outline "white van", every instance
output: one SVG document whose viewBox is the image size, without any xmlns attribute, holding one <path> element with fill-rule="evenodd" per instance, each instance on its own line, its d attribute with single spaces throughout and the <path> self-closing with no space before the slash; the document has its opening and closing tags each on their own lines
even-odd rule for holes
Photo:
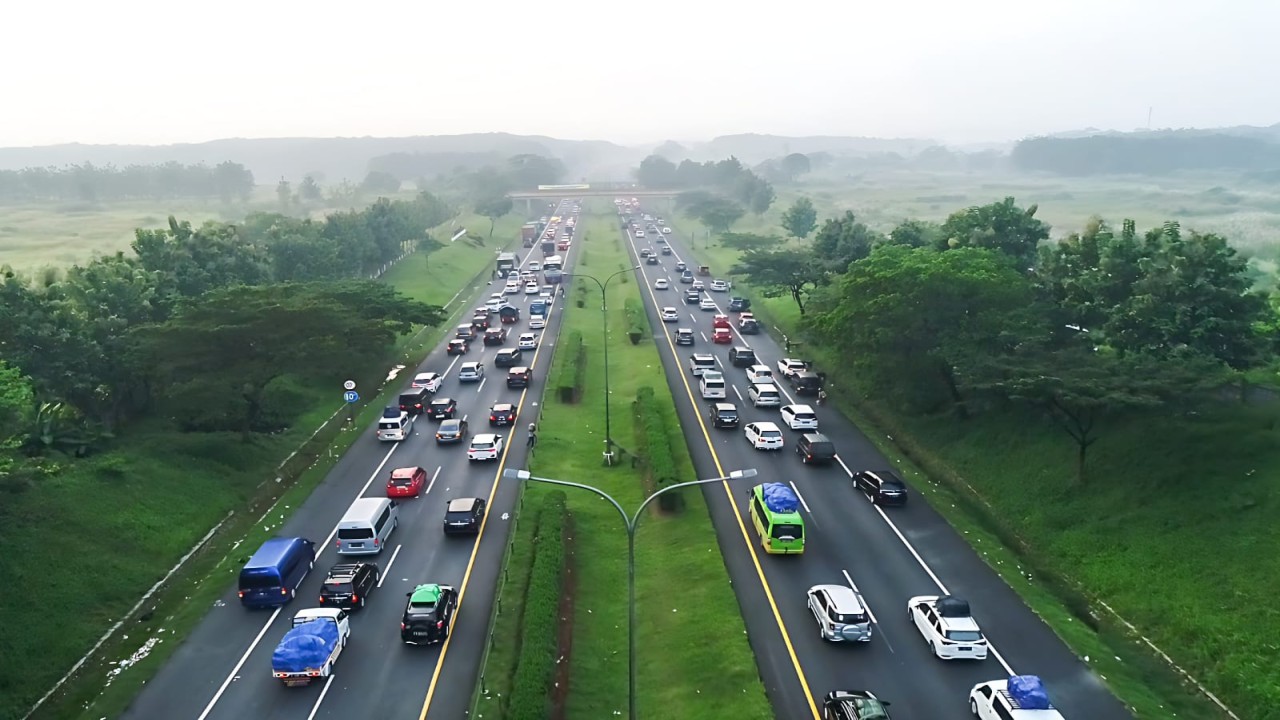
<svg viewBox="0 0 1280 720">
<path fill-rule="evenodd" d="M 776 407 L 781 405 L 781 396 L 776 386 L 768 383 L 752 383 L 748 389 L 748 394 L 749 398 L 755 407 Z"/>
<path fill-rule="evenodd" d="M 401 412 L 397 418 L 390 418 L 386 417 L 380 418 L 377 431 L 377 438 L 381 441 L 402 441 L 408 438 L 416 416 Z"/>
<path fill-rule="evenodd" d="M 338 525 L 336 536 L 336 553 L 341 554 L 377 554 L 383 550 L 389 537 L 398 525 L 398 504 L 393 500 L 385 498 L 359 498 L 353 502 Z"/>
<path fill-rule="evenodd" d="M 695 376 L 700 376 L 706 371 L 715 371 L 716 367 L 715 357 L 710 354 L 697 353 L 690 355 L 690 372 Z"/>
<path fill-rule="evenodd" d="M 703 370 L 700 376 L 699 385 L 702 397 L 705 399 L 722 399 L 726 398 L 726 384 L 722 373 L 714 370 Z"/>
</svg>

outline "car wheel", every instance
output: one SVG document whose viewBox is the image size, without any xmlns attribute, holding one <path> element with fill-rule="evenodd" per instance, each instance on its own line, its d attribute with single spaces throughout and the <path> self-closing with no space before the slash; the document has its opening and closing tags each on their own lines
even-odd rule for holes
<svg viewBox="0 0 1280 720">
<path fill-rule="evenodd" d="M 975 700 L 971 698 L 969 703 L 971 712 L 976 718 L 978 715 L 978 708 Z"/>
</svg>

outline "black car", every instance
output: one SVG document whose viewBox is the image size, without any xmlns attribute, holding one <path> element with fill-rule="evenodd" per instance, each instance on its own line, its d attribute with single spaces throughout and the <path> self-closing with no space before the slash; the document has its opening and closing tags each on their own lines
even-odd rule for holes
<svg viewBox="0 0 1280 720">
<path fill-rule="evenodd" d="M 447 345 L 447 355 L 461 355 L 469 352 L 469 343 L 467 340 L 459 339 L 453 339 Z"/>
<path fill-rule="evenodd" d="M 444 522 L 444 534 L 478 534 L 485 516 L 486 506 L 486 500 L 479 498 L 458 498 L 450 500 L 447 506 Z"/>
<path fill-rule="evenodd" d="M 485 346 L 494 345 L 501 345 L 505 343 L 507 336 L 507 332 L 506 328 L 493 328 L 485 331 L 483 338 L 483 342 Z"/>
<path fill-rule="evenodd" d="M 507 387 L 512 389 L 527 388 L 531 380 L 531 372 L 528 367 L 518 366 L 510 369 L 507 376 Z"/>
<path fill-rule="evenodd" d="M 490 326 L 489 314 L 486 312 L 481 314 L 476 314 L 472 319 L 471 324 L 473 328 L 480 330 L 487 330 Z"/>
<path fill-rule="evenodd" d="M 492 406 L 488 424 L 492 427 L 504 426 L 514 424 L 516 417 L 516 410 L 513 404 L 506 403 L 503 403 Z"/>
<path fill-rule="evenodd" d="M 664 245 L 660 251 L 662 255 L 671 255 L 673 250 L 668 246 Z"/>
<path fill-rule="evenodd" d="M 906 505 L 908 495 L 906 485 L 891 471 L 883 470 L 881 471 L 861 471 L 854 473 L 853 480 L 857 488 L 863 492 L 874 504 L 883 505 Z"/>
<path fill-rule="evenodd" d="M 790 384 L 797 395 L 816 395 L 822 390 L 823 382 L 822 376 L 816 373 L 808 371 L 803 371 L 790 374 L 787 379 Z"/>
<path fill-rule="evenodd" d="M 404 643 L 429 645 L 444 642 L 448 637 L 450 625 L 457 606 L 457 590 L 451 586 L 434 584 L 423 584 L 418 586 L 411 592 L 405 594 L 409 597 L 401 620 L 401 636 Z"/>
<path fill-rule="evenodd" d="M 438 444 L 449 444 L 462 442 L 468 437 L 469 429 L 467 420 L 463 419 L 450 418 L 442 421 L 442 423 L 438 426 L 435 437 Z"/>
<path fill-rule="evenodd" d="M 522 351 L 518 348 L 505 348 L 497 352 L 494 358 L 494 366 L 499 367 L 513 367 L 521 364 L 522 358 Z"/>
<path fill-rule="evenodd" d="M 678 328 L 675 333 L 674 337 L 676 345 L 691 346 L 695 344 L 695 337 L 692 329 L 686 328 Z"/>
<path fill-rule="evenodd" d="M 802 462 L 806 464 L 822 465 L 829 464 L 836 459 L 836 451 L 833 443 L 825 434 L 814 432 L 802 434 L 795 444 L 795 451 L 800 457 Z"/>
<path fill-rule="evenodd" d="M 737 409 L 733 403 L 714 403 L 710 405 L 708 414 L 713 427 L 718 428 L 734 428 L 738 427 L 740 421 Z"/>
<path fill-rule="evenodd" d="M 450 398 L 436 398 L 430 402 L 426 409 L 426 414 L 432 419 L 440 420 L 452 418 L 456 415 L 457 407 L 457 401 Z"/>
<path fill-rule="evenodd" d="M 880 700 L 877 696 L 868 691 L 834 691 L 826 695 L 823 702 L 823 720 L 891 720 L 888 710 L 889 702 Z"/>
<path fill-rule="evenodd" d="M 698 304 L 701 299 L 701 292 L 697 290 L 689 289 L 685 291 L 684 299 L 687 304 Z"/>
<path fill-rule="evenodd" d="M 380 570 L 377 564 L 369 562 L 339 563 L 331 568 L 320 590 L 319 605 L 326 607 L 336 607 L 347 608 L 364 607 L 368 595 L 377 585 L 380 579 Z"/>
<path fill-rule="evenodd" d="M 730 350 L 729 357 L 731 365 L 738 367 L 750 367 L 759 363 L 754 352 L 751 348 L 743 346 L 735 346 Z"/>
<path fill-rule="evenodd" d="M 732 298 L 728 307 L 729 312 L 742 312 L 750 310 L 751 304 L 750 300 L 742 297 L 736 297 Z"/>
<path fill-rule="evenodd" d="M 751 335 L 760 333 L 760 327 L 759 322 L 753 319 L 748 319 L 740 322 L 738 330 L 741 335 Z"/>
<path fill-rule="evenodd" d="M 430 398 L 430 393 L 424 388 L 412 388 L 402 392 L 399 396 L 398 402 L 399 410 L 415 416 L 423 413 L 425 409 L 426 404 Z"/>
</svg>

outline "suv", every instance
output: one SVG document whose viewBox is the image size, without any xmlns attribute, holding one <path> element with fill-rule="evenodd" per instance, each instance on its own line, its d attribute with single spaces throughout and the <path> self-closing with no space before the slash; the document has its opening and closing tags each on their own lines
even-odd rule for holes
<svg viewBox="0 0 1280 720">
<path fill-rule="evenodd" d="M 828 693 L 823 700 L 823 720 L 891 720 L 887 708 L 891 703 L 881 700 L 870 691 L 850 690 L 840 690 Z"/>
<path fill-rule="evenodd" d="M 751 306 L 750 300 L 742 297 L 733 297 L 730 302 L 728 308 L 730 312 L 739 312 L 748 311 Z"/>
<path fill-rule="evenodd" d="M 969 695 L 970 712 L 980 720 L 1064 720 L 1063 715 L 1051 704 L 1039 676 L 1016 676 L 1009 679 L 995 680 L 975 685 Z"/>
<path fill-rule="evenodd" d="M 477 362 L 469 362 L 462 364 L 459 370 L 458 377 L 459 382 L 480 382 L 484 377 L 484 364 Z"/>
<path fill-rule="evenodd" d="M 469 352 L 469 344 L 467 340 L 461 339 L 455 339 L 448 342 L 446 349 L 447 355 L 462 355 Z"/>
<path fill-rule="evenodd" d="M 739 424 L 739 418 L 737 409 L 735 405 L 731 403 L 714 403 L 709 406 L 709 417 L 714 428 L 736 428 Z"/>
<path fill-rule="evenodd" d="M 701 299 L 701 292 L 697 290 L 689 289 L 684 292 L 684 299 L 687 304 L 698 304 Z"/>
<path fill-rule="evenodd" d="M 489 423 L 490 427 L 504 426 L 514 424 L 516 417 L 516 410 L 513 404 L 507 403 L 500 403 L 492 406 L 489 418 Z"/>
<path fill-rule="evenodd" d="M 860 471 L 853 474 L 854 485 L 865 494 L 874 504 L 883 505 L 905 505 L 908 497 L 907 489 L 904 483 L 890 471 Z"/>
<path fill-rule="evenodd" d="M 732 366 L 739 367 L 750 367 L 757 364 L 758 361 L 754 352 L 751 348 L 743 346 L 734 346 L 729 353 L 729 359 Z"/>
<path fill-rule="evenodd" d="M 486 330 L 484 334 L 483 341 L 484 345 L 502 345 L 505 341 L 507 337 L 507 329 L 499 327 Z"/>
<path fill-rule="evenodd" d="M 837 457 L 833 442 L 822 433 L 812 432 L 802 434 L 796 444 L 796 453 L 800 456 L 803 463 L 807 464 L 824 465 L 829 464 Z"/>
<path fill-rule="evenodd" d="M 423 584 L 415 587 L 412 592 L 406 593 L 408 600 L 401 620 L 401 638 L 405 643 L 430 645 L 442 642 L 448 638 L 451 622 L 457 606 L 457 591 L 451 586 L 432 584 Z"/>
<path fill-rule="evenodd" d="M 478 534 L 485 516 L 486 500 L 479 498 L 457 498 L 449 501 L 447 506 L 443 529 L 446 535 L 463 533 L 470 534 Z"/>
<path fill-rule="evenodd" d="M 399 410 L 414 416 L 422 414 L 429 399 L 431 394 L 426 388 L 412 388 L 402 392 L 399 396 L 398 402 Z"/>
<path fill-rule="evenodd" d="M 801 404 L 784 405 L 780 411 L 783 423 L 793 430 L 811 430 L 816 431 L 818 427 L 817 415 L 810 406 Z"/>
<path fill-rule="evenodd" d="M 777 387 L 769 383 L 753 383 L 748 386 L 748 396 L 754 407 L 776 407 L 781 405 L 781 395 Z"/>
<path fill-rule="evenodd" d="M 820 376 L 810 371 L 802 371 L 791 374 L 788 379 L 792 387 L 797 395 L 817 395 L 822 388 L 822 382 Z"/>
<path fill-rule="evenodd" d="M 326 607 L 356 608 L 365 606 L 367 596 L 376 586 L 381 577 L 378 565 L 370 562 L 339 563 L 332 567 L 322 585 L 319 598 L 319 605 Z"/>
<path fill-rule="evenodd" d="M 430 419 L 441 420 L 455 417 L 457 408 L 457 404 L 456 400 L 449 398 L 436 398 L 426 407 L 426 413 Z"/>
<path fill-rule="evenodd" d="M 834 642 L 869 642 L 872 638 L 872 627 L 867 609 L 860 595 L 847 585 L 816 585 L 809 589 L 807 595 L 807 603 L 819 626 L 823 639 Z"/>
<path fill-rule="evenodd" d="M 674 339 L 676 345 L 688 345 L 690 346 L 695 344 L 695 337 L 692 329 L 686 328 L 677 328 Z"/>
<path fill-rule="evenodd" d="M 517 366 L 510 369 L 507 375 L 507 387 L 513 389 L 525 388 L 529 386 L 531 379 L 531 373 L 530 368 L 522 366 Z"/>
<path fill-rule="evenodd" d="M 522 359 L 522 351 L 518 348 L 505 348 L 496 353 L 493 362 L 496 367 L 511 367 L 519 365 Z"/>
</svg>

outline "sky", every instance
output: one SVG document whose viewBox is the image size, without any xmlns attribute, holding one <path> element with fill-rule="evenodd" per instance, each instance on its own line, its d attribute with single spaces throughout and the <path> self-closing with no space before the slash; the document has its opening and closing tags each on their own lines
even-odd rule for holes
<svg viewBox="0 0 1280 720">
<path fill-rule="evenodd" d="M 1280 97 L 1266 68 L 1280 67 L 1280 1 L 1228 0 L 1217 5 L 1187 0 L 847 1 L 567 0 L 462 2 L 241 0 L 189 3 L 149 0 L 8 2 L 0 18 L 0 147 L 65 143 L 167 144 L 233 137 L 395 136 L 503 132 L 637 144 L 667 140 L 696 141 L 733 133 L 930 138 L 951 143 L 999 141 L 1089 127 L 1124 130 L 1154 128 L 1280 123 Z"/>
</svg>

